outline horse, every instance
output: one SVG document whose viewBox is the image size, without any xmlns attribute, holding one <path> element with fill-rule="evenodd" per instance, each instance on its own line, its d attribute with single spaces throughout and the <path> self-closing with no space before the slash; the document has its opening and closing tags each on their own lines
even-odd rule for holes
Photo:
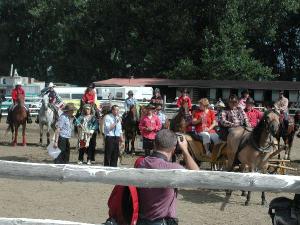
<svg viewBox="0 0 300 225">
<path fill-rule="evenodd" d="M 282 115 L 280 118 L 280 128 L 276 135 L 276 138 L 278 146 L 278 152 L 279 150 L 280 151 L 280 142 L 281 138 L 282 138 L 284 145 L 285 154 L 284 159 L 290 159 L 291 148 L 292 148 L 294 137 L 298 129 L 298 125 L 300 117 L 300 113 L 298 110 L 293 118 L 293 116 L 289 116 L 288 119 L 288 124 L 286 125 L 284 121 Z M 280 152 L 279 152 L 278 156 L 278 159 L 280 159 Z"/>
<path fill-rule="evenodd" d="M 51 144 L 50 143 L 50 129 L 52 128 L 54 132 L 55 128 L 54 126 L 55 124 L 55 114 L 53 110 L 49 107 L 49 99 L 47 95 L 45 95 L 42 100 L 42 105 L 39 111 L 39 118 L 40 136 L 40 145 L 42 145 L 42 140 L 43 136 L 44 126 L 46 126 L 47 130 L 47 145 Z"/>
<path fill-rule="evenodd" d="M 253 172 L 260 169 L 264 173 L 266 170 L 268 161 L 270 157 L 273 145 L 273 137 L 275 137 L 279 129 L 280 125 L 279 116 L 276 112 L 272 111 L 267 111 L 257 126 L 251 131 L 243 127 L 233 128 L 229 129 L 229 133 L 227 138 L 228 150 L 227 154 L 228 160 L 228 170 L 229 172 L 233 171 L 234 167 L 240 164 L 240 168 L 241 172 L 245 172 L 248 166 L 249 172 Z M 247 199 L 244 205 L 248 205 L 251 197 L 251 192 L 248 190 Z M 265 194 L 263 191 L 261 197 L 262 201 L 261 204 L 266 205 Z M 225 194 L 229 197 L 231 194 L 231 190 Z"/>
<path fill-rule="evenodd" d="M 138 119 L 136 107 L 135 105 L 131 105 L 129 111 L 124 113 L 122 121 L 123 128 L 125 135 L 125 153 L 130 154 L 134 154 L 135 152 L 134 144 L 136 137 L 138 129 Z M 131 139 L 131 148 L 129 152 L 129 143 Z"/>
<path fill-rule="evenodd" d="M 18 129 L 21 125 L 22 127 L 22 145 L 25 146 L 26 146 L 26 132 L 27 114 L 27 110 L 24 103 L 25 101 L 23 97 L 21 96 L 19 96 L 16 104 L 13 108 L 11 114 L 11 120 L 8 129 L 10 128 L 12 133 L 12 145 L 15 146 L 17 145 Z"/>
<path fill-rule="evenodd" d="M 188 143 L 188 147 L 189 151 L 196 162 L 200 164 L 202 160 L 203 161 L 207 161 L 211 163 L 211 170 L 218 170 L 223 169 L 224 165 L 226 168 L 227 156 L 227 146 L 226 142 L 222 142 L 216 145 L 212 144 L 210 147 L 211 151 L 211 158 L 205 154 L 205 149 L 202 142 L 197 135 L 195 135 L 192 131 L 187 128 L 191 126 L 192 118 L 193 116 L 190 114 L 189 109 L 187 104 L 183 104 L 171 122 L 170 127 L 174 132 L 183 133 Z M 179 151 L 176 151 L 177 156 L 178 155 Z"/>
</svg>

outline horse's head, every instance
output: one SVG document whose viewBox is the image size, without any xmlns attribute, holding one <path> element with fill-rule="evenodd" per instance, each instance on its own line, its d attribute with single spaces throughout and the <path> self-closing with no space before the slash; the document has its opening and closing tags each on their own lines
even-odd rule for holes
<svg viewBox="0 0 300 225">
<path fill-rule="evenodd" d="M 278 133 L 280 126 L 280 114 L 279 114 L 275 111 L 269 110 L 271 111 L 268 111 L 264 114 L 263 121 L 268 132 L 272 134 L 272 136 L 276 136 L 277 132 Z"/>
<path fill-rule="evenodd" d="M 22 95 L 18 95 L 17 100 L 17 104 L 21 106 L 23 106 L 25 101 L 24 97 Z"/>
<path fill-rule="evenodd" d="M 42 99 L 42 105 L 46 110 L 48 107 L 49 101 L 49 97 L 46 95 L 44 95 Z"/>
</svg>

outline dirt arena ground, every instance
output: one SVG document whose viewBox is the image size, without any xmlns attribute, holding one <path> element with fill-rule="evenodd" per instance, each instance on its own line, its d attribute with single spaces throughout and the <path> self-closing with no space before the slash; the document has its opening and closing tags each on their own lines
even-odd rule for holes
<svg viewBox="0 0 300 225">
<path fill-rule="evenodd" d="M 94 183 L 56 182 L 25 180 L 20 179 L 0 178 L 0 217 L 10 217 L 43 218 L 100 224 L 106 220 L 108 214 L 107 201 L 113 186 Z M 269 208 L 260 205 L 260 193 L 253 193 L 252 202 L 248 207 L 244 206 L 245 198 L 240 196 L 240 192 L 234 192 L 233 195 L 223 211 L 220 210 L 225 196 L 224 191 L 194 190 L 179 190 L 177 213 L 180 220 L 180 224 L 187 225 L 225 225 L 229 224 L 234 225 L 271 225 L 271 221 L 267 213 Z M 4 132 L 6 125 L 2 122 L 0 125 L 0 159 L 18 161 L 29 162 L 52 163 L 51 159 L 47 154 L 45 147 L 41 147 L 37 145 L 39 139 L 37 125 L 29 125 L 27 132 L 28 143 L 28 147 L 11 147 L 8 142 L 11 138 L 10 134 L 5 135 Z M 300 157 L 300 139 L 295 139 L 292 156 L 292 166 L 299 167 Z M 97 146 L 96 165 L 102 165 L 103 159 L 102 142 L 100 138 L 97 138 Z M 123 167 L 131 167 L 134 161 L 133 157 L 126 157 L 123 162 Z M 76 149 L 72 147 L 71 156 L 71 163 L 77 163 L 78 154 Z M 283 196 L 292 197 L 292 194 L 281 194 L 267 193 L 267 199 L 270 200 L 278 196 Z M 76 140 L 72 139 L 71 145 L 75 147 Z"/>
</svg>

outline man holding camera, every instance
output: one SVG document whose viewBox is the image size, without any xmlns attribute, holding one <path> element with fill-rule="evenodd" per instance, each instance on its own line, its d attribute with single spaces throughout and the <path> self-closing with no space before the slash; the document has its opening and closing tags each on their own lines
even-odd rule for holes
<svg viewBox="0 0 300 225">
<path fill-rule="evenodd" d="M 174 225 L 178 224 L 178 220 L 176 218 L 176 201 L 177 191 L 172 188 L 138 188 L 139 200 L 139 219 L 137 225 Z M 184 169 L 181 165 L 171 162 L 171 160 L 177 145 L 181 149 L 187 169 L 194 170 L 199 170 L 199 168 L 189 153 L 187 142 L 183 136 L 178 137 L 175 133 L 167 129 L 162 129 L 157 134 L 155 138 L 155 150 L 151 155 L 143 159 L 137 168 L 156 169 Z"/>
</svg>

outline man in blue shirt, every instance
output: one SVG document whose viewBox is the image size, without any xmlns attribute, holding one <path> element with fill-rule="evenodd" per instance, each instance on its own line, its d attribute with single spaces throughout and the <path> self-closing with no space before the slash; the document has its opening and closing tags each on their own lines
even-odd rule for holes
<svg viewBox="0 0 300 225">
<path fill-rule="evenodd" d="M 129 90 L 127 94 L 128 94 L 128 98 L 125 99 L 125 112 L 129 111 L 131 105 L 136 105 L 136 99 L 133 98 L 133 91 L 131 90 Z"/>
<path fill-rule="evenodd" d="M 123 140 L 122 131 L 121 119 L 119 116 L 119 108 L 116 104 L 111 107 L 111 113 L 105 116 L 104 124 L 105 144 L 104 162 L 104 166 L 106 166 L 117 167 L 117 163 L 119 154 L 119 144 L 124 141 Z"/>
</svg>

